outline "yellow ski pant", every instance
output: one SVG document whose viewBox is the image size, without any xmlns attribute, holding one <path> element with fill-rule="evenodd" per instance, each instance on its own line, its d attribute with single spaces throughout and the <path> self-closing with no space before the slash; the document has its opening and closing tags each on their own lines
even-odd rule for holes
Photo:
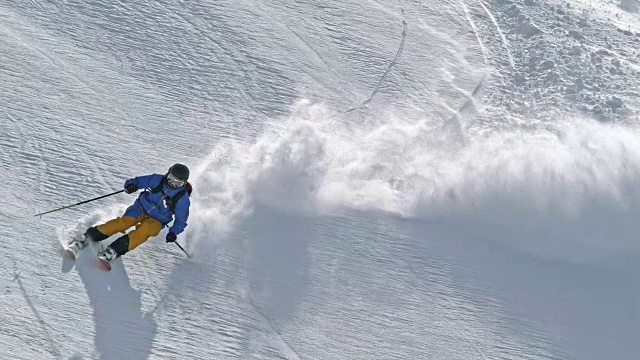
<svg viewBox="0 0 640 360">
<path fill-rule="evenodd" d="M 97 230 L 104 235 L 111 236 L 119 232 L 125 233 L 126 230 L 135 225 L 136 229 L 128 233 L 129 237 L 128 251 L 132 250 L 141 244 L 148 240 L 148 238 L 159 234 L 162 229 L 162 224 L 157 220 L 147 217 L 144 213 L 136 218 L 128 216 L 123 216 L 109 221 L 101 225 L 97 226 Z"/>
</svg>

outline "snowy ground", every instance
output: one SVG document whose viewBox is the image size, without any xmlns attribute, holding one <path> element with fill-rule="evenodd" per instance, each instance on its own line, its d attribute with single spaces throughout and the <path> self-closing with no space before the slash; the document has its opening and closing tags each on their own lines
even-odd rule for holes
<svg viewBox="0 0 640 360">
<path fill-rule="evenodd" d="M 0 238 L 5 249 L 0 254 L 0 358 L 23 359 L 271 358 L 304 359 L 635 359 L 640 351 L 640 289 L 638 285 L 640 190 L 640 37 L 638 1 L 464 0 L 450 2 L 304 1 L 130 2 L 58 1 L 0 2 L 0 167 L 4 183 L 0 190 Z M 192 167 L 195 190 L 189 228 L 178 240 L 195 256 L 190 260 L 163 241 L 165 232 L 116 262 L 112 273 L 99 272 L 87 251 L 74 263 L 61 257 L 62 245 L 89 226 L 119 214 L 135 197 L 125 194 L 37 218 L 33 214 L 121 189 L 124 178 L 164 170 L 178 160 Z"/>
</svg>

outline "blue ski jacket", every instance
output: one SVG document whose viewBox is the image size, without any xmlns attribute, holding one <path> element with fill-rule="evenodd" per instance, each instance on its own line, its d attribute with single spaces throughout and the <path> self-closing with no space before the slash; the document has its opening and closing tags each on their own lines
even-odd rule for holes
<svg viewBox="0 0 640 360">
<path fill-rule="evenodd" d="M 175 189 L 170 188 L 166 183 L 162 186 L 162 190 L 155 193 L 146 190 L 141 193 L 133 205 L 128 208 L 124 215 L 136 218 L 142 215 L 142 210 L 148 216 L 160 222 L 165 226 L 174 220 L 173 217 L 175 215 L 175 221 L 168 231 L 178 234 L 184 231 L 187 225 L 190 203 L 189 194 L 185 194 L 179 198 L 172 211 L 171 207 L 167 206 L 165 200 L 174 196 L 182 190 L 188 185 Z M 164 175 L 156 174 L 141 176 L 126 180 L 124 186 L 134 183 L 141 189 L 152 189 L 158 186 L 164 179 Z"/>
</svg>

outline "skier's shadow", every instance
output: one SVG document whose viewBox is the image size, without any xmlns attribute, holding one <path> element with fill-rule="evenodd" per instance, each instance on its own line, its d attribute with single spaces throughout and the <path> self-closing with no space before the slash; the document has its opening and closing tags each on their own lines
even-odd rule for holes
<svg viewBox="0 0 640 360">
<path fill-rule="evenodd" d="M 128 276 L 119 259 L 114 262 L 112 272 L 106 272 L 99 269 L 96 260 L 88 251 L 93 251 L 88 249 L 77 259 L 76 268 L 87 291 L 93 312 L 95 325 L 95 348 L 101 360 L 114 359 L 148 359 L 157 329 L 157 325 L 151 313 L 143 314 L 141 307 L 141 292 L 131 287 Z"/>
</svg>

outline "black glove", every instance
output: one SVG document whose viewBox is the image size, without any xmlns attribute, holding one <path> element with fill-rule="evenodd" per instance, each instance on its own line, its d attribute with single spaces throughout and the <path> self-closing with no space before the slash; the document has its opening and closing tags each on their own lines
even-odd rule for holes
<svg viewBox="0 0 640 360">
<path fill-rule="evenodd" d="M 125 192 L 129 194 L 134 192 L 138 190 L 138 186 L 134 183 L 130 183 L 126 185 L 125 186 Z"/>
<path fill-rule="evenodd" d="M 168 243 L 175 242 L 177 238 L 177 235 L 174 233 L 173 232 L 169 232 L 168 234 L 167 232 L 166 241 Z"/>
</svg>

